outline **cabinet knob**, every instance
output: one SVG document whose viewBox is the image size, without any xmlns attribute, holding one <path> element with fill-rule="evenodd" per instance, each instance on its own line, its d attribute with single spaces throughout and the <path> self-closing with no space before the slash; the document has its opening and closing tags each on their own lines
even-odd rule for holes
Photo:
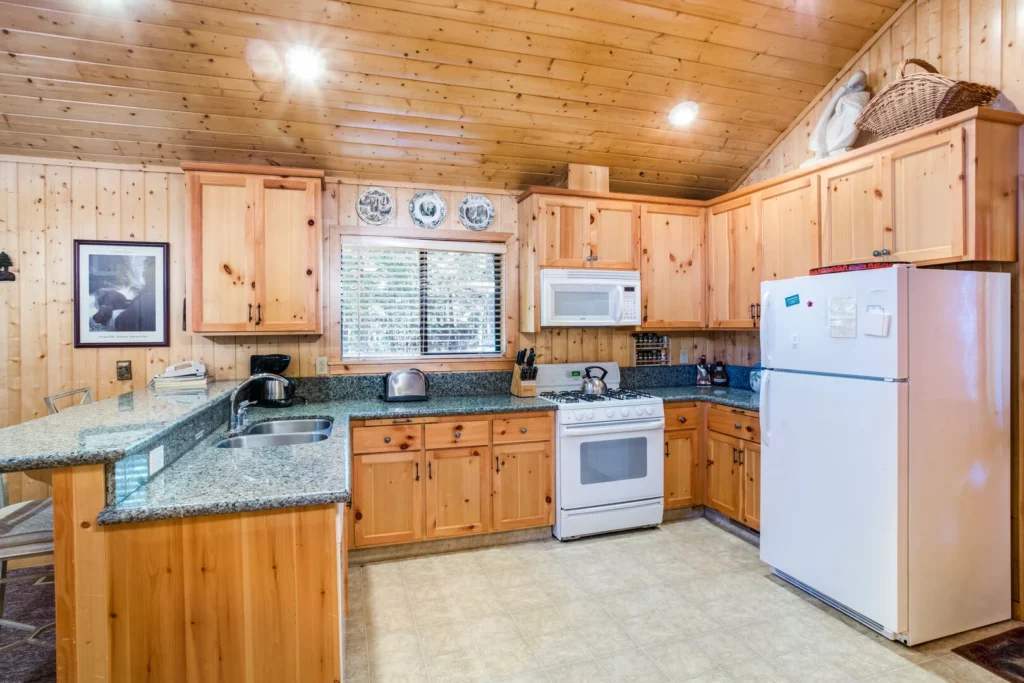
<svg viewBox="0 0 1024 683">
<path fill-rule="evenodd" d="M 680 416 L 678 419 L 679 422 L 683 424 L 684 424 L 687 422 L 687 418 L 683 416 Z"/>
<path fill-rule="evenodd" d="M 313 219 L 309 219 L 308 221 L 308 225 L 312 227 L 313 226 L 315 225 L 315 220 Z"/>
<path fill-rule="evenodd" d="M 457 431 L 454 434 L 454 438 L 457 439 L 461 438 L 461 432 Z"/>
<path fill-rule="evenodd" d="M 599 257 L 597 256 L 593 256 L 592 259 L 594 262 L 598 261 Z"/>
<path fill-rule="evenodd" d="M 875 250 L 871 253 L 874 257 L 878 257 L 881 256 L 881 252 L 879 250 Z"/>
<path fill-rule="evenodd" d="M 389 436 L 384 437 L 384 443 L 390 443 L 391 441 L 391 437 Z"/>
<path fill-rule="evenodd" d="M 527 429 L 526 427 L 522 427 L 520 430 L 520 431 L 522 434 L 526 434 L 527 433 Z"/>
<path fill-rule="evenodd" d="M 889 250 L 887 249 L 882 249 L 881 251 L 881 255 L 884 256 L 886 256 L 890 254 Z"/>
<path fill-rule="evenodd" d="M 734 423 L 734 428 L 736 429 L 740 429 L 741 427 L 742 426 L 738 423 Z"/>
</svg>

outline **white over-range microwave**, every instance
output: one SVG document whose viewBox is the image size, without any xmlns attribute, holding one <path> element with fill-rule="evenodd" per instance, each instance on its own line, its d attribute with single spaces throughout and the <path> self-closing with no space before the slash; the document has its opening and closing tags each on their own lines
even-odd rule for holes
<svg viewBox="0 0 1024 683">
<path fill-rule="evenodd" d="M 641 324 L 640 312 L 641 290 L 640 275 L 638 271 L 623 271 L 572 269 L 542 269 L 540 278 L 541 294 L 541 327 L 594 327 L 636 326 Z"/>
</svg>

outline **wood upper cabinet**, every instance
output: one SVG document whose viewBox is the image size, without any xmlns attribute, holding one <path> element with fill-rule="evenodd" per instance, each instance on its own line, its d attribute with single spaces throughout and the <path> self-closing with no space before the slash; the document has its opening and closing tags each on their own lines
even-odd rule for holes
<svg viewBox="0 0 1024 683">
<path fill-rule="evenodd" d="M 822 264 L 827 265 L 861 262 L 875 260 L 874 253 L 883 250 L 883 210 L 882 167 L 880 155 L 869 155 L 824 170 L 820 173 Z"/>
<path fill-rule="evenodd" d="M 641 205 L 629 201 L 593 200 L 588 202 L 590 231 L 589 240 L 590 257 L 589 268 L 635 270 L 639 267 L 640 231 L 640 217 Z"/>
<path fill-rule="evenodd" d="M 492 472 L 492 522 L 494 530 L 507 530 L 549 525 L 554 524 L 554 483 L 552 442 L 547 441 L 532 443 L 517 443 L 493 447 L 490 465 Z"/>
<path fill-rule="evenodd" d="M 426 506 L 426 538 L 436 538 L 465 535 L 490 531 L 490 483 L 489 479 L 490 451 L 486 446 L 477 447 L 427 451 L 425 456 L 426 470 L 425 500 Z"/>
<path fill-rule="evenodd" d="M 539 229 L 539 246 L 541 253 L 540 266 L 562 268 L 586 268 L 589 264 L 590 250 L 589 246 L 590 232 L 588 221 L 588 200 L 574 197 L 541 195 L 536 200 L 535 214 Z"/>
<path fill-rule="evenodd" d="M 757 307 L 759 303 L 761 274 L 760 238 L 757 232 L 752 198 L 748 196 L 711 207 L 707 238 L 708 269 L 707 282 L 709 327 L 738 329 L 755 327 L 757 323 Z"/>
<path fill-rule="evenodd" d="M 352 513 L 355 545 L 360 547 L 417 541 L 424 537 L 422 478 L 425 474 L 423 451 L 415 451 L 353 456 L 353 471 Z"/>
<path fill-rule="evenodd" d="M 741 451 L 741 459 L 743 483 L 743 508 L 742 523 L 756 530 L 760 530 L 760 504 L 761 482 L 760 474 L 761 456 L 761 449 L 760 445 L 744 441 Z"/>
<path fill-rule="evenodd" d="M 704 325 L 704 231 L 703 210 L 698 207 L 652 204 L 641 207 L 641 256 L 640 263 L 642 296 L 643 300 L 642 327 L 660 329 L 677 329 L 700 328 Z"/>
<path fill-rule="evenodd" d="M 964 128 L 958 127 L 939 134 L 916 139 L 888 149 L 881 155 L 883 200 L 882 254 L 896 261 L 919 262 L 963 257 L 965 245 L 965 205 Z"/>
<path fill-rule="evenodd" d="M 193 333 L 318 333 L 322 332 L 320 294 L 322 250 L 321 172 L 297 171 L 298 177 L 220 171 L 225 168 L 234 171 L 247 168 L 215 164 L 184 164 L 189 196 L 188 293 L 186 306 L 190 310 Z"/>
<path fill-rule="evenodd" d="M 808 275 L 809 270 L 820 266 L 819 178 L 812 175 L 768 188 L 754 196 L 754 204 L 760 238 L 762 255 L 762 281 L 768 281 Z"/>
<path fill-rule="evenodd" d="M 708 448 L 706 456 L 707 477 L 706 504 L 733 519 L 741 520 L 743 488 L 742 468 L 739 462 L 739 452 L 743 446 L 742 440 L 709 431 L 707 440 Z"/>
<path fill-rule="evenodd" d="M 700 471 L 700 446 L 698 436 L 699 431 L 695 421 L 692 428 L 665 431 L 664 499 L 665 509 L 694 506 L 703 502 Z"/>
</svg>

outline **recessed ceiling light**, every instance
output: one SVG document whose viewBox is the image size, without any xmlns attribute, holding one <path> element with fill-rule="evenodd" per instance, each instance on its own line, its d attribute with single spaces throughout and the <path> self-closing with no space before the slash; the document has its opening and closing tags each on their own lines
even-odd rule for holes
<svg viewBox="0 0 1024 683">
<path fill-rule="evenodd" d="M 669 112 L 668 117 L 669 121 L 672 125 L 681 126 L 688 125 L 694 121 L 697 117 L 699 109 L 699 105 L 695 102 L 691 101 L 686 101 L 677 105 Z"/>
<path fill-rule="evenodd" d="M 307 46 L 298 45 L 290 48 L 286 56 L 286 63 L 289 71 L 293 77 L 309 82 L 316 80 L 325 72 L 326 67 L 324 59 L 317 51 Z"/>
</svg>

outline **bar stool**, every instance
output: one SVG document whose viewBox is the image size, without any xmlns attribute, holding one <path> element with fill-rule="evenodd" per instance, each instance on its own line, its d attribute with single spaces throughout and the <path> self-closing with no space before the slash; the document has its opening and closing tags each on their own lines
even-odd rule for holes
<svg viewBox="0 0 1024 683">
<path fill-rule="evenodd" d="M 52 578 L 52 572 L 44 572 L 22 575 L 12 578 L 7 577 L 8 561 L 30 558 L 54 553 L 53 528 L 53 511 L 52 498 L 26 501 L 9 505 L 7 476 L 0 473 L 0 630 L 7 628 L 27 632 L 25 637 L 0 647 L 0 653 L 24 645 L 32 645 L 53 649 L 54 645 L 38 637 L 43 633 L 55 627 L 55 622 L 39 626 L 14 621 L 3 618 L 6 589 L 8 583 L 36 581 L 41 578 Z"/>
<path fill-rule="evenodd" d="M 78 406 L 94 402 L 93 401 L 90 388 L 86 387 L 73 390 L 46 397 L 44 397 L 44 402 L 50 415 L 58 413 L 58 410 L 54 404 L 54 401 L 79 394 L 83 394 Z"/>
</svg>

